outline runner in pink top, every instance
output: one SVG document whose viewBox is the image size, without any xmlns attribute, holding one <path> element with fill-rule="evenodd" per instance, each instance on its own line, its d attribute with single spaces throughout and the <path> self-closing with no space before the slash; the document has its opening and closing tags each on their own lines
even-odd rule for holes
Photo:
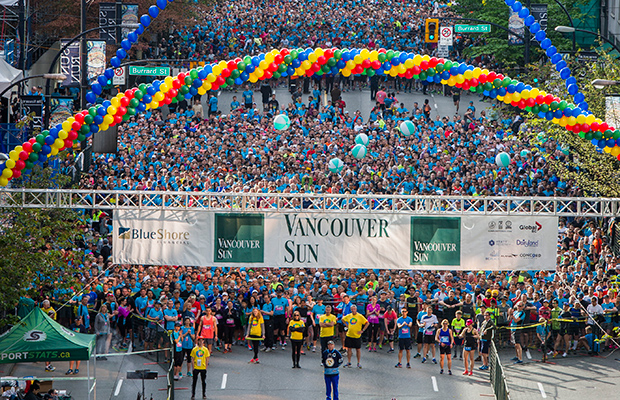
<svg viewBox="0 0 620 400">
<path fill-rule="evenodd" d="M 369 347 L 369 352 L 373 351 L 376 352 L 376 344 L 377 337 L 379 330 L 379 320 L 380 306 L 377 302 L 377 297 L 372 295 L 371 302 L 367 306 L 367 314 L 366 312 L 367 319 L 370 324 Z"/>
</svg>

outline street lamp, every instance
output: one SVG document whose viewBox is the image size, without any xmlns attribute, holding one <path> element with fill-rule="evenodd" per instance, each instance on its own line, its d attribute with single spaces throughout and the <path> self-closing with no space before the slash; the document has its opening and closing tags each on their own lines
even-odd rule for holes
<svg viewBox="0 0 620 400">
<path fill-rule="evenodd" d="M 103 29 L 116 28 L 128 28 L 132 29 L 138 28 L 139 24 L 117 24 L 113 25 L 101 26 L 89 29 L 82 32 L 68 41 L 60 50 L 52 61 L 49 68 L 48 73 L 52 73 L 60 57 L 67 48 L 84 36 L 91 32 L 98 31 Z M 44 126 L 46 130 L 48 128 L 49 120 L 49 107 L 50 85 L 49 79 L 46 83 L 45 96 L 45 117 Z M 83 70 L 80 72 L 83 74 L 87 73 L 86 67 L 82 66 Z M 85 90 L 82 87 L 81 90 Z"/>
<path fill-rule="evenodd" d="M 25 81 L 38 78 L 42 78 L 48 80 L 54 80 L 60 82 L 65 80 L 66 76 L 63 74 L 50 73 L 52 74 L 46 74 L 32 75 L 21 79 L 14 82 L 0 93 L 0 98 L 12 88 L 17 85 Z"/>
<path fill-rule="evenodd" d="M 611 86 L 620 85 L 620 81 L 612 80 L 600 79 L 596 79 L 591 82 L 591 84 L 597 89 L 602 89 L 607 86 Z"/>
<path fill-rule="evenodd" d="M 574 22 L 570 14 L 564 5 L 558 0 L 554 0 L 558 5 L 564 12 L 567 16 L 570 24 L 574 29 Z M 572 33 L 572 48 L 573 54 L 576 50 L 576 36 L 574 31 L 568 33 Z"/>
<path fill-rule="evenodd" d="M 581 32 L 586 33 L 597 36 L 598 37 L 604 41 L 610 44 L 614 49 L 620 53 L 620 48 L 613 42 L 609 39 L 595 32 L 577 28 L 565 26 L 557 26 L 556 28 L 555 26 L 555 31 L 562 33 L 568 33 Z"/>
</svg>

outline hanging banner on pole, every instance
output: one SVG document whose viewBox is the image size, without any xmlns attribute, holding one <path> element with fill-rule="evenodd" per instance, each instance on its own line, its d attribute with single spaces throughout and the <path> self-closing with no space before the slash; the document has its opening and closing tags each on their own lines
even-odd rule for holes
<svg viewBox="0 0 620 400">
<path fill-rule="evenodd" d="M 524 18 L 519 17 L 518 12 L 510 11 L 509 23 L 508 24 L 508 29 L 524 37 L 525 35 L 525 29 Z M 521 45 L 525 42 L 520 38 L 511 34 L 508 34 L 508 45 Z"/>
<path fill-rule="evenodd" d="M 80 45 L 79 41 L 76 41 L 63 51 L 60 59 L 61 73 L 67 77 L 63 82 L 63 86 L 70 87 L 79 86 L 80 80 Z M 61 49 L 68 43 L 70 39 L 61 39 Z"/>
<path fill-rule="evenodd" d="M 41 132 L 42 124 L 42 120 L 43 100 L 40 95 L 22 95 L 21 98 L 22 105 L 24 114 L 30 118 L 32 118 L 29 126 L 30 130 L 30 134 L 35 136 Z"/>
<path fill-rule="evenodd" d="M 98 76 L 103 75 L 105 70 L 106 62 L 106 41 L 87 41 L 87 55 L 88 75 L 88 79 L 90 83 L 97 79 Z"/>
<path fill-rule="evenodd" d="M 114 27 L 109 27 L 117 25 L 117 14 L 116 3 L 99 3 L 99 25 L 102 29 L 100 31 L 100 39 L 110 44 L 117 44 L 117 38 L 116 33 L 118 28 Z"/>
<path fill-rule="evenodd" d="M 548 4 L 530 4 L 530 13 L 534 18 L 536 22 L 540 24 L 541 30 L 546 32 L 547 28 L 548 18 Z"/>
<path fill-rule="evenodd" d="M 232 266 L 239 265 L 281 267 L 415 269 L 436 270 L 528 270 L 555 269 L 557 246 L 557 217 L 420 216 L 401 214 L 347 213 L 272 213 L 230 213 L 187 211 L 134 211 L 118 210 L 114 220 L 114 263 L 125 264 L 206 266 L 211 265 Z"/>
<path fill-rule="evenodd" d="M 123 26 L 130 26 L 135 25 L 139 23 L 138 14 L 138 4 L 123 4 L 121 8 L 121 17 Z M 122 27 L 122 39 L 126 39 L 128 34 L 134 29 Z"/>
</svg>

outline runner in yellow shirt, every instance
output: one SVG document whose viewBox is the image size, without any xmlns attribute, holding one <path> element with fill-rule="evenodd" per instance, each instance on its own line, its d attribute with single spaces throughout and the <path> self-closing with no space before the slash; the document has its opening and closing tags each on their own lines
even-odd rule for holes
<svg viewBox="0 0 620 400">
<path fill-rule="evenodd" d="M 325 314 L 319 317 L 320 335 L 321 355 L 327 348 L 327 343 L 334 338 L 335 334 L 335 327 L 337 323 L 337 318 L 335 315 L 331 314 L 332 310 L 332 306 L 327 305 L 325 309 Z"/>
<path fill-rule="evenodd" d="M 193 362 L 193 371 L 192 394 L 192 400 L 195 399 L 195 390 L 199 375 L 201 380 L 202 386 L 203 399 L 206 399 L 206 376 L 207 370 L 210 354 L 208 348 L 204 344 L 204 338 L 197 338 L 197 344 L 192 350 L 191 355 Z"/>
<path fill-rule="evenodd" d="M 368 320 L 363 315 L 358 313 L 356 305 L 351 305 L 351 313 L 342 318 L 342 322 L 346 325 L 347 330 L 344 347 L 347 351 L 348 364 L 342 368 L 351 368 L 351 349 L 356 349 L 357 367 L 361 370 L 361 334 L 368 328 L 369 324 Z"/>
<path fill-rule="evenodd" d="M 292 346 L 292 350 L 293 368 L 301 368 L 299 364 L 300 357 L 301 353 L 301 349 L 303 344 L 305 323 L 301 320 L 300 316 L 300 312 L 297 310 L 293 312 L 293 319 L 289 323 L 288 330 L 288 334 L 291 340 Z"/>
</svg>

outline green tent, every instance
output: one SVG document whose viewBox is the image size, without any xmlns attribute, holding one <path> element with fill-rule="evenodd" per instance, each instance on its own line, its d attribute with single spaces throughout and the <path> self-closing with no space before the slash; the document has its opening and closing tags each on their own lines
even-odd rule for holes
<svg viewBox="0 0 620 400">
<path fill-rule="evenodd" d="M 0 363 L 12 363 L 46 361 L 56 361 L 89 360 L 94 351 L 95 343 L 95 335 L 76 333 L 62 326 L 47 315 L 42 309 L 37 307 L 9 331 L 0 336 Z"/>
</svg>

